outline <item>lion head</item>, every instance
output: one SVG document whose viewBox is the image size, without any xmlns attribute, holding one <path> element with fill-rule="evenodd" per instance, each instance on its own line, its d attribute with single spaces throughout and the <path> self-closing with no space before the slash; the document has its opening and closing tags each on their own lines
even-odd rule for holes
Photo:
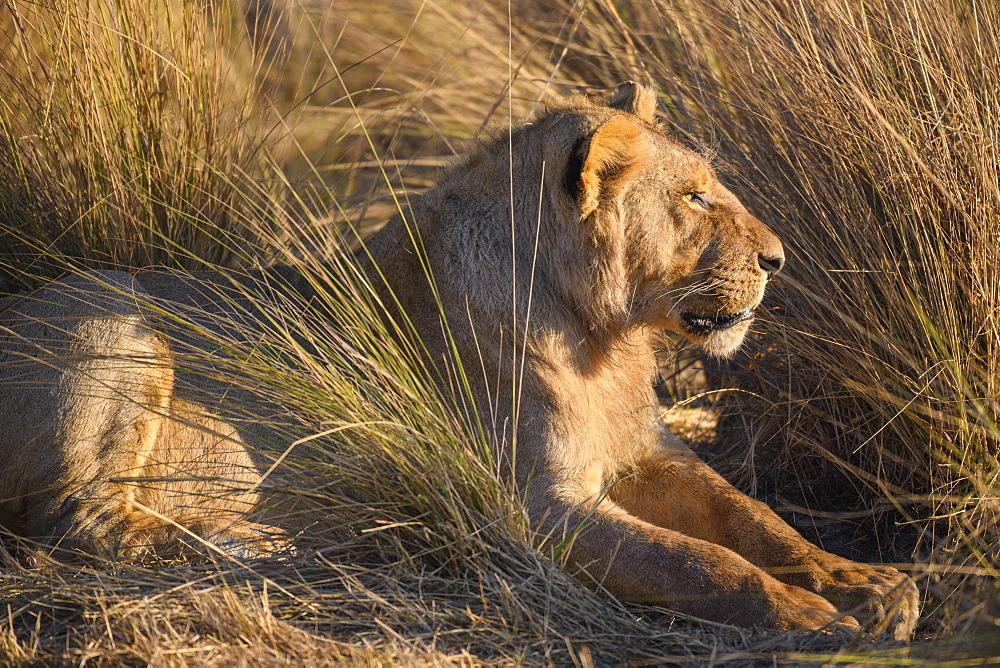
<svg viewBox="0 0 1000 668">
<path fill-rule="evenodd" d="M 410 318 L 428 320 L 421 327 L 431 334 L 440 329 L 435 309 L 429 309 L 415 286 L 423 285 L 425 269 L 419 263 L 405 220 L 412 218 L 420 227 L 421 245 L 443 293 L 462 294 L 448 318 L 452 325 L 469 321 L 482 330 L 530 321 L 533 331 L 560 331 L 562 340 L 591 364 L 639 329 L 675 331 L 717 356 L 730 356 L 744 339 L 768 280 L 784 264 L 781 242 L 720 183 L 708 160 L 669 137 L 655 118 L 656 96 L 650 88 L 630 82 L 620 86 L 607 106 L 579 97 L 552 104 L 524 125 L 495 133 L 444 174 L 436 187 L 414 202 L 412 214 L 396 217 L 368 245 L 380 264 L 393 267 L 390 278 Z M 469 337 L 474 359 L 482 352 Z"/>
<path fill-rule="evenodd" d="M 545 144 L 541 153 L 550 187 L 546 204 L 556 209 L 556 217 L 571 221 L 554 240 L 550 265 L 573 308 L 587 318 L 590 331 L 607 332 L 638 326 L 675 331 L 716 356 L 729 356 L 741 345 L 769 279 L 782 268 L 784 257 L 781 243 L 769 228 L 750 214 L 735 195 L 721 184 L 708 160 L 666 135 L 654 116 L 657 100 L 651 88 L 631 82 L 621 85 L 607 107 L 581 99 L 549 109 L 524 129 L 524 138 Z"/>
</svg>

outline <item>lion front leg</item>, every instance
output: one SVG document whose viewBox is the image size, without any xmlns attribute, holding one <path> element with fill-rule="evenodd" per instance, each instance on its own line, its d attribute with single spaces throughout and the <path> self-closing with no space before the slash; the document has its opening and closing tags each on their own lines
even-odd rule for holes
<svg viewBox="0 0 1000 668">
<path fill-rule="evenodd" d="M 853 630 L 859 627 L 853 618 L 840 614 L 826 599 L 799 587 L 781 582 L 729 549 L 649 523 L 630 514 L 613 502 L 589 497 L 576 504 L 554 499 L 551 489 L 537 493 L 528 501 L 535 531 L 544 535 L 545 544 L 562 554 L 569 569 L 582 579 L 595 582 L 615 596 L 624 600 L 657 604 L 704 619 L 748 627 L 761 626 L 780 630 L 832 628 Z"/>
<path fill-rule="evenodd" d="M 911 638 L 919 613 L 919 592 L 910 578 L 892 567 L 856 563 L 824 551 L 808 542 L 766 505 L 741 493 L 695 456 L 693 452 L 670 435 L 666 435 L 659 447 L 633 474 L 614 485 L 611 497 L 631 513 L 653 524 L 728 548 L 783 582 L 820 594 L 844 613 L 857 616 L 865 630 L 872 633 L 887 633 L 898 641 Z"/>
</svg>

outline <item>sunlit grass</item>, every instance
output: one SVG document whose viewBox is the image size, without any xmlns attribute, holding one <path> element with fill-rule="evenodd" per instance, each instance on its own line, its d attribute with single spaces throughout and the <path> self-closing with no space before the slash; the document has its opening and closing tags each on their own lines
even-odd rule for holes
<svg viewBox="0 0 1000 668">
<path fill-rule="evenodd" d="M 168 2 L 153 16 L 146 2 L 95 0 L 84 3 L 9 3 L 0 14 L 0 289 L 23 290 L 72 268 L 229 269 L 236 278 L 275 263 L 295 269 L 309 297 L 267 298 L 241 280 L 221 283 L 235 311 L 250 307 L 261 324 L 220 334 L 192 313 L 173 321 L 175 336 L 199 336 L 227 349 L 228 364 L 193 350 L 179 355 L 184 374 L 210 374 L 282 407 L 281 415 L 258 416 L 282 444 L 301 441 L 265 483 L 312 557 L 252 564 L 152 563 L 28 570 L 11 560 L 0 576 L 0 658 L 10 660 L 228 662 L 249 651 L 261 661 L 460 661 L 464 658 L 557 663 L 725 655 L 758 658 L 796 649 L 802 662 L 831 660 L 843 639 L 799 637 L 788 641 L 725 627 L 675 624 L 661 611 L 623 606 L 584 589 L 531 546 L 518 498 L 494 475 L 478 428 L 462 417 L 463 392 L 439 390 L 404 322 L 384 323 L 379 303 L 348 251 L 369 225 L 398 211 L 489 119 L 502 126 L 530 110 L 544 91 L 608 89 L 627 76 L 658 85 L 667 117 L 682 140 L 714 155 L 722 177 L 786 242 L 791 262 L 768 303 L 779 307 L 735 365 L 745 411 L 764 411 L 734 427 L 719 423 L 718 450 L 745 462 L 748 433 L 760 444 L 753 473 L 762 494 L 797 494 L 816 511 L 890 514 L 916 534 L 911 568 L 927 597 L 921 638 L 996 629 L 1000 392 L 1000 219 L 995 138 L 999 133 L 998 10 L 925 0 L 787 0 L 681 3 L 547 3 L 508 22 L 507 6 L 419 3 L 326 10 L 306 3 L 250 1 L 255 23 L 238 3 Z M 843 660 L 898 659 L 900 655 L 851 654 Z"/>
<path fill-rule="evenodd" d="M 590 50 L 610 54 L 619 68 L 660 85 L 678 133 L 708 146 L 725 179 L 736 185 L 746 205 L 784 238 L 791 260 L 769 303 L 782 306 L 757 344 L 739 360 L 741 388 L 762 395 L 763 419 L 753 418 L 753 432 L 770 450 L 769 469 L 757 479 L 780 494 L 792 489 L 817 509 L 893 508 L 918 536 L 914 557 L 930 572 L 914 571 L 930 595 L 928 624 L 961 631 L 973 617 L 994 628 L 996 610 L 984 616 L 983 599 L 997 596 L 1000 411 L 998 400 L 1000 276 L 996 137 L 1000 106 L 996 68 L 998 12 L 969 4 L 892 0 L 869 3 L 835 0 L 794 3 L 772 0 L 765 2 L 655 3 L 628 7 L 624 40 L 617 23 L 588 32 Z M 614 15 L 611 4 L 601 4 L 601 14 Z M 968 571 L 987 576 L 972 584 Z M 833 498 L 831 489 L 851 490 Z"/>
</svg>

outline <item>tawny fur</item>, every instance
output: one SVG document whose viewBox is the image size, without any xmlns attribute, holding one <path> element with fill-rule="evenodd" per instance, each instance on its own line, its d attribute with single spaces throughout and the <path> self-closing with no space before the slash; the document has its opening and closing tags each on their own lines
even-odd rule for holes
<svg viewBox="0 0 1000 668">
<path fill-rule="evenodd" d="M 208 327 L 237 320 L 232 305 L 238 296 L 225 293 L 226 280 L 212 286 L 210 276 L 101 271 L 62 279 L 35 292 L 0 303 L 0 413 L 9 417 L 0 423 L 0 526 L 14 533 L 60 547 L 98 554 L 128 556 L 151 549 L 177 549 L 182 542 L 200 547 L 199 538 L 217 543 L 234 555 L 248 556 L 287 547 L 277 531 L 245 520 L 261 499 L 253 487 L 259 483 L 263 460 L 246 447 L 257 431 L 251 426 L 238 430 L 219 416 L 228 404 L 246 402 L 246 392 L 214 382 L 205 364 L 212 358 L 176 330 L 169 344 L 154 307 Z M 175 349 L 185 350 L 189 343 L 196 351 L 202 368 L 181 381 L 174 370 Z M 242 407 L 231 414 L 246 418 Z"/>
<path fill-rule="evenodd" d="M 917 620 L 917 591 L 911 580 L 892 568 L 857 564 L 824 552 L 807 542 L 764 505 L 740 493 L 707 467 L 663 427 L 652 384 L 656 369 L 652 340 L 662 328 L 679 332 L 717 356 L 737 350 L 749 326 L 749 312 L 759 304 L 768 277 L 782 262 L 781 244 L 718 180 L 708 162 L 664 135 L 655 119 L 656 97 L 648 87 L 628 83 L 604 107 L 579 98 L 548 108 L 530 123 L 483 143 L 367 243 L 369 277 L 388 305 L 398 303 L 441 369 L 454 369 L 456 352 L 468 375 L 481 421 L 491 430 L 501 475 L 512 475 L 522 492 L 541 545 L 558 546 L 573 572 L 624 599 L 656 603 L 712 620 L 777 629 L 859 626 L 908 639 Z M 69 538 L 93 551 L 124 535 L 160 545 L 173 529 L 135 514 L 135 486 L 108 480 L 151 475 L 158 462 L 198 462 L 230 480 L 254 481 L 259 473 L 227 422 L 202 411 L 178 422 L 186 399 L 172 375 L 171 354 L 152 325 L 157 320 L 124 296 L 142 293 L 142 303 L 215 307 L 218 301 L 198 292 L 199 281 L 155 272 L 136 277 L 107 272 L 96 280 L 77 276 L 48 287 L 45 296 L 6 306 L 0 364 L 0 410 L 7 415 L 28 414 L 30 420 L 0 429 L 0 524 L 25 535 Z M 234 546 L 259 529 L 240 519 L 258 500 L 253 492 L 228 496 L 204 487 L 193 497 L 181 484 L 162 485 L 140 503 Z M 37 468 L 39 451 L 53 464 Z M 38 362 L 40 349 L 57 348 Z M 80 292 L 94 305 L 80 307 Z"/>
</svg>

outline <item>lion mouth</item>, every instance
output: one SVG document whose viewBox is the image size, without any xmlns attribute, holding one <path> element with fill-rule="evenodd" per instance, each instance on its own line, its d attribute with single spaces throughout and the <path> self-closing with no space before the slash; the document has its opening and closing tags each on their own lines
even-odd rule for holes
<svg viewBox="0 0 1000 668">
<path fill-rule="evenodd" d="M 681 314 L 686 328 L 694 334 L 706 334 L 728 329 L 739 323 L 749 320 L 753 318 L 753 310 L 748 310 L 733 314 L 699 315 L 691 313 Z"/>
</svg>

